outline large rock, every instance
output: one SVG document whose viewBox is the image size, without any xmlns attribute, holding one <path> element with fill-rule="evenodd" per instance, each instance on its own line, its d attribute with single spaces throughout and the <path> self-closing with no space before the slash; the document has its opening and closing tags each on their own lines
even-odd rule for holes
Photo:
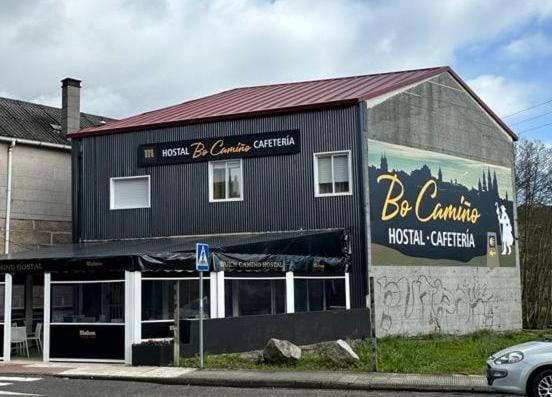
<svg viewBox="0 0 552 397">
<path fill-rule="evenodd" d="M 276 339 L 273 338 L 268 341 L 262 353 L 263 360 L 268 363 L 275 363 L 279 364 L 283 363 L 292 364 L 296 362 L 301 359 L 301 349 L 297 346 L 289 341 Z"/>
<path fill-rule="evenodd" d="M 318 354 L 318 355 L 323 354 L 327 347 L 337 342 L 333 341 L 325 341 L 307 345 L 302 345 L 301 347 L 303 354 L 309 353 Z"/>
<path fill-rule="evenodd" d="M 338 366 L 349 366 L 354 365 L 360 361 L 359 357 L 353 350 L 348 343 L 340 339 L 330 343 L 324 344 L 323 348 L 323 352 L 326 357 L 331 361 Z"/>
</svg>

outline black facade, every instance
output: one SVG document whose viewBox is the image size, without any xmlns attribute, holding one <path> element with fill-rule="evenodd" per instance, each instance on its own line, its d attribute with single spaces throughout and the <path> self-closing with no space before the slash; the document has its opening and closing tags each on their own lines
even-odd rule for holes
<svg viewBox="0 0 552 397">
<path fill-rule="evenodd" d="M 351 307 L 365 307 L 367 261 L 365 257 L 365 223 L 361 179 L 361 107 L 356 106 L 273 116 L 206 123 L 118 134 L 86 137 L 73 140 L 73 213 L 75 242 L 132 238 L 248 232 L 287 231 L 305 229 L 350 228 L 352 238 Z M 168 142 L 283 131 L 299 130 L 301 142 L 300 153 L 248 158 L 243 158 L 243 201 L 209 203 L 207 162 L 140 167 L 137 148 L 141 145 Z M 314 197 L 314 153 L 350 150 L 352 158 L 352 194 L 342 196 Z M 151 208 L 110 210 L 110 177 L 151 175 Z"/>
<path fill-rule="evenodd" d="M 303 345 L 341 339 L 363 339 L 369 337 L 370 323 L 370 316 L 369 309 L 353 309 L 347 310 L 308 312 L 289 314 L 266 315 L 232 318 L 209 319 L 204 321 L 205 343 L 205 353 L 232 353 L 257 350 L 262 350 L 270 338 L 285 339 L 299 345 Z M 199 349 L 199 325 L 197 321 L 189 320 L 183 320 L 181 323 L 180 352 L 183 357 L 192 357 L 196 355 Z M 228 335 L 240 335 L 240 338 L 228 338 Z"/>
</svg>

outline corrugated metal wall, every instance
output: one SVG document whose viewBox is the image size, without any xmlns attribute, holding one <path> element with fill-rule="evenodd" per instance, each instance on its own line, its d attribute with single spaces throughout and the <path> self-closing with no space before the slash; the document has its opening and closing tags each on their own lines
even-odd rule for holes
<svg viewBox="0 0 552 397">
<path fill-rule="evenodd" d="M 82 202 L 73 204 L 81 240 L 88 240 L 261 231 L 274 231 L 344 227 L 351 227 L 353 235 L 352 304 L 356 307 L 364 307 L 366 268 L 362 241 L 363 219 L 361 210 L 358 160 L 359 129 L 358 106 L 268 117 L 192 125 L 156 130 L 83 138 L 81 143 L 83 160 L 82 181 L 78 181 L 78 167 L 74 167 L 75 200 L 79 190 Z M 137 166 L 137 148 L 138 144 L 276 131 L 299 128 L 301 136 L 301 154 L 243 159 L 244 188 L 244 200 L 237 202 L 209 203 L 208 190 L 208 162 L 141 168 Z M 313 153 L 335 150 L 351 150 L 353 163 L 353 196 L 314 198 Z M 109 177 L 151 174 L 151 209 L 109 210 Z M 73 155 L 78 156 L 78 150 L 73 150 Z"/>
</svg>

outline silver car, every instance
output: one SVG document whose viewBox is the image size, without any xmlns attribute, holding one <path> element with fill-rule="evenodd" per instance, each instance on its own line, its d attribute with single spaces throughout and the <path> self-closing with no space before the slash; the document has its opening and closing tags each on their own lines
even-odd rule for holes
<svg viewBox="0 0 552 397">
<path fill-rule="evenodd" d="M 534 341 L 513 346 L 493 354 L 487 361 L 487 378 L 489 386 L 496 391 L 514 394 L 527 395 L 531 397 L 552 397 L 552 341 Z"/>
</svg>

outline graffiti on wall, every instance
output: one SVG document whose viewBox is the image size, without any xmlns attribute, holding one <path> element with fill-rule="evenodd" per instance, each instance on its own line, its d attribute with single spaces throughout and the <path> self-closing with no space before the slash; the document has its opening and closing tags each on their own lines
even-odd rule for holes
<svg viewBox="0 0 552 397">
<path fill-rule="evenodd" d="M 378 315 L 379 329 L 385 334 L 408 333 L 401 328 L 411 320 L 417 323 L 415 328 L 423 332 L 439 332 L 453 333 L 462 331 L 466 329 L 483 329 L 493 328 L 498 307 L 498 300 L 491 292 L 487 284 L 474 277 L 472 281 L 464 281 L 451 288 L 447 287 L 440 278 L 423 275 L 417 275 L 413 277 L 402 277 L 398 278 L 383 276 L 375 280 L 382 314 Z"/>
</svg>

